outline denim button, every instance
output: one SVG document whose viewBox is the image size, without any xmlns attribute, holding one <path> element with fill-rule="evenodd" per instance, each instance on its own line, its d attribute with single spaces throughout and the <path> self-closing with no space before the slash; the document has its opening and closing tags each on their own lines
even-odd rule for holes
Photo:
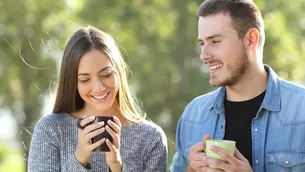
<svg viewBox="0 0 305 172">
<path fill-rule="evenodd" d="M 288 165 L 289 163 L 289 161 L 285 161 L 285 164 Z"/>
<path fill-rule="evenodd" d="M 258 130 L 258 128 L 255 128 L 256 133 Z"/>
<path fill-rule="evenodd" d="M 255 163 L 258 164 L 259 162 L 259 160 L 256 160 Z"/>
</svg>

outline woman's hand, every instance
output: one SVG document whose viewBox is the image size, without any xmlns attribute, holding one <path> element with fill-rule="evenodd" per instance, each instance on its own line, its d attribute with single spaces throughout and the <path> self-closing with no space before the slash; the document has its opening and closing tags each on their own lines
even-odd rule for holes
<svg viewBox="0 0 305 172">
<path fill-rule="evenodd" d="M 113 172 L 121 172 L 122 168 L 122 160 L 120 154 L 120 141 L 121 127 L 121 123 L 118 118 L 114 116 L 114 121 L 113 123 L 110 119 L 107 123 L 110 125 L 105 127 L 107 132 L 110 134 L 113 139 L 113 143 L 112 143 L 107 139 L 106 138 L 106 143 L 110 150 L 110 152 L 105 152 L 106 158 L 107 163 Z"/>
<path fill-rule="evenodd" d="M 90 159 L 94 150 L 105 142 L 105 138 L 102 139 L 98 141 L 93 144 L 91 143 L 91 139 L 105 131 L 104 124 L 104 122 L 100 122 L 88 125 L 91 122 L 95 119 L 94 115 L 89 117 L 85 117 L 85 118 L 81 120 L 79 124 L 81 128 L 78 129 L 78 142 L 75 153 L 74 153 L 77 160 L 85 167 Z"/>
</svg>

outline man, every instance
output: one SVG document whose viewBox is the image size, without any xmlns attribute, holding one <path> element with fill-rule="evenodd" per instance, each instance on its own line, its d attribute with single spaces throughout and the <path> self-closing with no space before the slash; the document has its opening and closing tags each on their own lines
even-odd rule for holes
<svg viewBox="0 0 305 172">
<path fill-rule="evenodd" d="M 265 39 L 263 19 L 257 6 L 251 0 L 207 0 L 198 8 L 198 38 L 201 49 L 200 58 L 209 69 L 211 86 L 221 87 L 210 93 L 197 97 L 186 107 L 177 127 L 176 140 L 177 151 L 174 157 L 171 172 L 194 171 L 236 171 L 240 172 L 247 171 L 261 172 L 266 171 L 287 171 L 296 172 L 305 171 L 305 88 L 279 78 L 269 66 L 263 64 L 263 48 Z M 210 149 L 226 159 L 227 163 L 205 156 L 205 143 L 203 142 L 208 139 L 223 139 L 236 141 L 236 149 L 233 156 L 215 146 Z M 221 168 L 217 170 L 207 167 L 213 164 Z"/>
</svg>

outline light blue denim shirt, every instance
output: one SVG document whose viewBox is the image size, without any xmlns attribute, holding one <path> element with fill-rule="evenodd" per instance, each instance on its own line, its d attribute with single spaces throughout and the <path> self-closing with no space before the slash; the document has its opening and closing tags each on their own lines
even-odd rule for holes
<svg viewBox="0 0 305 172">
<path fill-rule="evenodd" d="M 256 116 L 252 121 L 252 165 L 254 172 L 282 172 L 286 171 L 293 172 L 305 172 L 305 88 L 279 78 L 273 70 L 268 66 L 264 66 L 269 75 L 267 88 L 265 96 L 260 108 Z M 174 156 L 170 172 L 183 172 L 189 164 L 189 150 L 191 146 L 201 141 L 205 134 L 209 134 L 212 139 L 223 139 L 225 132 L 225 121 L 224 108 L 225 88 L 221 87 L 215 91 L 209 93 L 198 97 L 188 104 L 183 113 L 178 123 L 176 134 L 176 147 L 177 151 Z"/>
</svg>

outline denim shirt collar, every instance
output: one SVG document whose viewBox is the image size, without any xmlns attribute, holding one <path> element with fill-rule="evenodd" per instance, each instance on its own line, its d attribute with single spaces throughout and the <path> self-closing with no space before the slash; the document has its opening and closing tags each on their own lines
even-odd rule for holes
<svg viewBox="0 0 305 172">
<path fill-rule="evenodd" d="M 270 111 L 279 111 L 281 103 L 280 98 L 280 79 L 270 66 L 266 65 L 264 65 L 265 69 L 268 74 L 268 80 L 266 93 L 264 99 L 262 103 L 261 108 L 263 108 Z M 216 91 L 216 95 L 214 101 L 211 105 L 210 109 L 214 109 L 216 113 L 223 113 L 224 111 L 224 103 L 225 95 L 226 91 L 224 86 L 222 86 Z"/>
</svg>

